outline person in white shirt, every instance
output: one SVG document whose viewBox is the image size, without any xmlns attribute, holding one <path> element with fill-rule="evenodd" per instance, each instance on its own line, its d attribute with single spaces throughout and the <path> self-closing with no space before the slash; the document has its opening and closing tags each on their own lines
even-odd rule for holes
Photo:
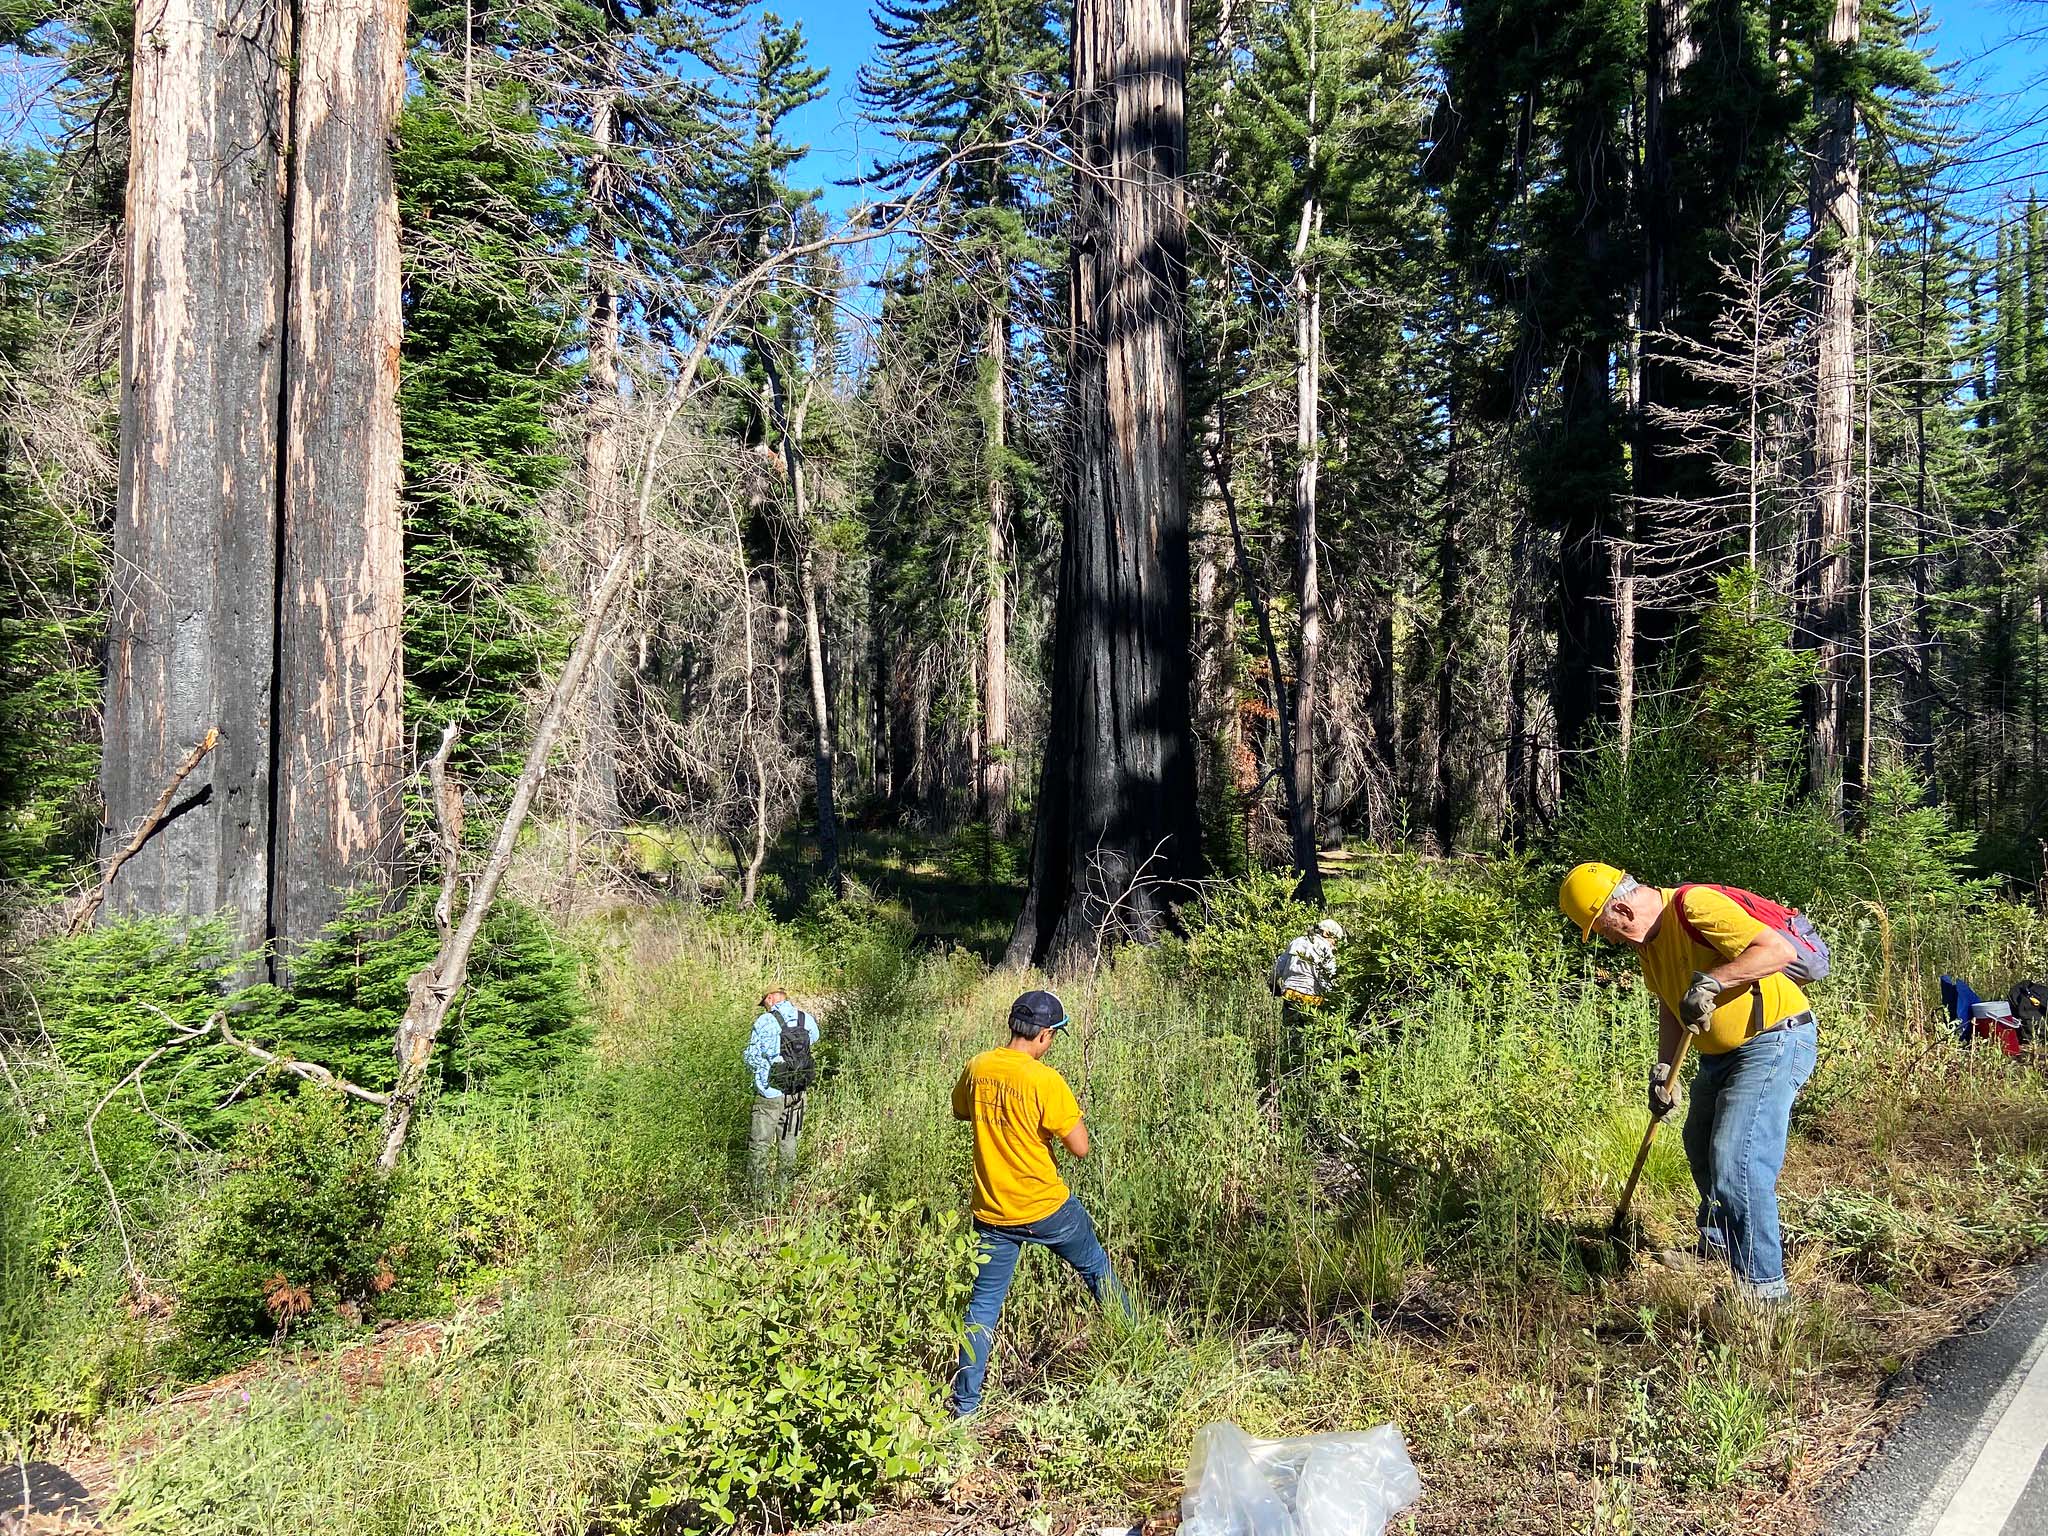
<svg viewBox="0 0 2048 1536">
<path fill-rule="evenodd" d="M 1285 1002 L 1308 1007 L 1319 1007 L 1336 983 L 1336 949 L 1346 938 L 1344 929 L 1333 919 L 1325 918 L 1309 933 L 1293 939 L 1274 963 L 1269 974 L 1270 989 Z"/>
</svg>

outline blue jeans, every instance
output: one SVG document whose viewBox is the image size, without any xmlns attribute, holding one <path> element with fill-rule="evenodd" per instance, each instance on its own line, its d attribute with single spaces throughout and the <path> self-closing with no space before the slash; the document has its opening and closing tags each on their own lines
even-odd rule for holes
<svg viewBox="0 0 2048 1536">
<path fill-rule="evenodd" d="M 1777 1189 L 1794 1099 L 1815 1068 L 1818 1029 L 1810 1017 L 1801 1025 L 1780 1027 L 1724 1054 L 1701 1056 L 1682 1133 L 1688 1162 L 1701 1197 L 1698 1215 L 1702 1255 L 1727 1262 L 1747 1292 L 1762 1299 L 1786 1296 Z"/>
<path fill-rule="evenodd" d="M 1028 1243 L 1048 1247 L 1081 1275 L 1098 1304 L 1113 1299 L 1129 1311 L 1129 1300 L 1115 1280 L 1089 1214 L 1072 1195 L 1058 1210 L 1038 1221 L 1020 1226 L 993 1226 L 977 1220 L 974 1224 L 980 1242 L 981 1262 L 967 1309 L 967 1338 L 960 1355 L 952 1388 L 954 1412 L 964 1416 L 979 1407 L 995 1330 L 1022 1250 Z"/>
</svg>

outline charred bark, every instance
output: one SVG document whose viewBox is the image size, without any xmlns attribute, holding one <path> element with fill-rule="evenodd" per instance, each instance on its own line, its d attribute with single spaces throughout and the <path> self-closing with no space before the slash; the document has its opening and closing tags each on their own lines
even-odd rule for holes
<svg viewBox="0 0 2048 1536">
<path fill-rule="evenodd" d="M 1085 962 L 1116 936 L 1148 937 L 1164 925 L 1173 891 L 1200 869 L 1189 680 L 1191 609 L 1188 520 L 1184 486 L 1185 104 L 1188 16 L 1185 0 L 1077 0 L 1072 32 L 1073 144 L 1078 165 L 1070 289 L 1073 347 L 1069 365 L 1076 436 L 1075 474 L 1066 509 L 1049 729 L 1029 896 L 1009 952 L 1018 961 Z"/>
<path fill-rule="evenodd" d="M 1671 107 L 1695 52 L 1688 0 L 1649 0 L 1645 15 L 1646 51 L 1642 125 L 1641 214 L 1644 260 L 1637 334 L 1643 338 L 1636 370 L 1639 399 L 1635 420 L 1636 450 L 1632 458 L 1636 497 L 1644 504 L 1671 494 L 1677 481 L 1675 458 L 1684 451 L 1683 435 L 1657 419 L 1655 407 L 1678 408 L 1685 375 L 1664 357 L 1665 346 L 1656 339 L 1674 320 L 1673 270 L 1685 234 L 1684 184 L 1674 171 L 1676 143 Z"/>
<path fill-rule="evenodd" d="M 1809 697 L 1810 777 L 1839 812 L 1844 751 L 1849 739 L 1848 595 L 1853 461 L 1855 334 L 1860 226 L 1857 108 L 1846 74 L 1846 57 L 1860 38 L 1860 0 L 1835 0 L 1819 67 L 1827 81 L 1815 105 L 1819 123 L 1812 186 L 1813 253 L 1809 277 L 1813 305 L 1817 379 L 1811 459 L 1812 479 L 1805 553 L 1800 572 L 1803 627 L 1816 653 L 1818 680 Z"/>
<path fill-rule="evenodd" d="M 388 881 L 401 846 L 403 573 L 399 415 L 400 293 L 398 212 L 389 148 L 403 88 L 404 0 L 299 0 L 293 74 L 290 276 L 278 591 L 276 783 L 268 919 L 282 962 L 338 915 L 351 887 Z"/>
<path fill-rule="evenodd" d="M 196 739 L 217 724 L 220 741 L 109 894 L 107 912 L 198 917 L 226 910 L 234 939 L 253 949 L 265 939 L 272 805 L 272 684 L 276 621 L 278 441 L 286 275 L 286 195 L 283 151 L 289 129 L 281 63 L 292 47 L 285 8 L 220 0 L 161 0 L 138 10 L 133 62 L 118 499 L 114 518 L 102 783 L 110 836 L 126 837 Z"/>
</svg>

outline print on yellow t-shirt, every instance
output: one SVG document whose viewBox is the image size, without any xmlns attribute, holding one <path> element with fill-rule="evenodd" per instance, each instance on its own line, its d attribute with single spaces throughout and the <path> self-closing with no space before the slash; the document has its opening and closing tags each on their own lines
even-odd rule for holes
<svg viewBox="0 0 2048 1536">
<path fill-rule="evenodd" d="M 1676 1015 L 1696 971 L 1705 971 L 1744 952 L 1766 926 L 1725 894 L 1696 886 L 1684 894 L 1684 914 L 1705 944 L 1696 942 L 1679 916 L 1673 888 L 1661 891 L 1668 908 L 1640 955 L 1647 986 Z M 1747 984 L 1724 991 L 1710 1031 L 1695 1038 L 1694 1047 L 1705 1056 L 1726 1053 L 1784 1020 L 1808 1011 L 1809 1003 L 1799 987 L 1780 973 L 1761 980 L 1762 1009 L 1757 1008 L 1755 990 Z"/>
<path fill-rule="evenodd" d="M 974 1138 L 974 1218 L 992 1226 L 1021 1226 L 1050 1216 L 1068 1200 L 1069 1190 L 1058 1174 L 1048 1142 L 1068 1134 L 1081 1118 L 1080 1107 L 1067 1083 L 1057 1071 L 1018 1050 L 994 1047 L 970 1060 L 952 1091 L 954 1117 L 972 1122 Z"/>
</svg>

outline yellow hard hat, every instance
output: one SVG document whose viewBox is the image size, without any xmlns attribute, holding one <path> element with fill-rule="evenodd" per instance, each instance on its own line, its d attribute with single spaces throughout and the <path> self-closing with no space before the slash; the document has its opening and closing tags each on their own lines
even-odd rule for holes
<svg viewBox="0 0 2048 1536">
<path fill-rule="evenodd" d="M 1558 898 L 1560 911 L 1580 929 L 1583 939 L 1590 940 L 1592 926 L 1602 908 L 1619 884 L 1627 877 L 1623 871 L 1606 863 L 1589 862 L 1579 864 L 1568 873 L 1561 884 Z"/>
</svg>

